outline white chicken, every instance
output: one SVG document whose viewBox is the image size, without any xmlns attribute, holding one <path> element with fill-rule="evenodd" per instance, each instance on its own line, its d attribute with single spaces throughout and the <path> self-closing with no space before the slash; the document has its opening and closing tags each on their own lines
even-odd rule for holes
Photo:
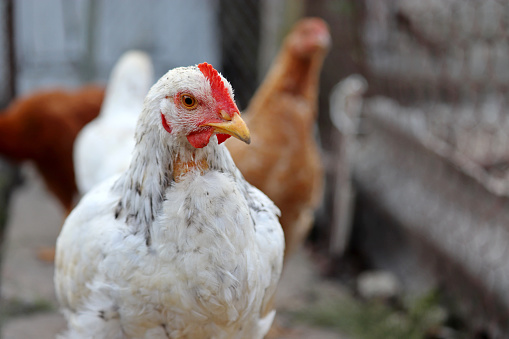
<svg viewBox="0 0 509 339">
<path fill-rule="evenodd" d="M 75 142 L 73 155 L 76 180 L 79 192 L 82 196 L 94 186 L 113 175 L 123 172 L 129 165 L 134 144 L 134 135 L 137 121 L 143 108 L 143 101 L 154 81 L 153 68 L 150 57 L 144 52 L 135 50 L 124 53 L 115 66 L 111 74 L 102 107 L 99 116 L 83 128 L 78 135 Z"/>
<path fill-rule="evenodd" d="M 277 217 L 279 210 L 263 193 L 245 181 L 222 142 L 230 136 L 250 143 L 249 132 L 234 102 L 231 85 L 208 63 L 170 70 L 149 90 L 136 130 L 136 142 L 131 163 L 126 171 L 105 181 L 85 195 L 66 220 L 57 242 L 55 281 L 57 296 L 69 326 L 63 338 L 262 338 L 270 328 L 275 312 L 272 308 L 272 300 L 282 268 L 284 245 L 284 236 Z"/>
</svg>

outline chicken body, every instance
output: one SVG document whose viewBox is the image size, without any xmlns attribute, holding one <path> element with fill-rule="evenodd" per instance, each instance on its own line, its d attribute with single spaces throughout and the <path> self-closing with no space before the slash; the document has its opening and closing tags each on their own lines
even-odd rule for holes
<svg viewBox="0 0 509 339">
<path fill-rule="evenodd" d="M 201 64 L 197 67 L 176 68 L 167 73 L 150 90 L 137 127 L 135 148 L 130 166 L 125 172 L 104 182 L 90 191 L 69 216 L 57 241 L 55 283 L 58 298 L 70 326 L 64 338 L 263 338 L 270 327 L 275 313 L 271 308 L 271 302 L 281 270 L 285 239 L 277 217 L 278 209 L 263 193 L 246 182 L 236 167 L 225 146 L 218 144 L 230 135 L 249 142 L 249 135 L 233 101 L 231 87 L 210 65 Z"/>
<path fill-rule="evenodd" d="M 315 209 L 321 201 L 323 186 L 323 173 L 320 154 L 314 135 L 314 126 L 317 115 L 318 83 L 323 61 L 330 44 L 330 36 L 327 26 L 323 20 L 316 18 L 308 18 L 298 22 L 287 37 L 267 76 L 250 102 L 245 120 L 250 129 L 253 142 L 248 148 L 243 144 L 228 141 L 227 145 L 237 166 L 249 182 L 267 194 L 281 210 L 282 214 L 280 220 L 284 231 L 286 243 L 285 257 L 292 253 L 304 240 L 312 225 Z"/>
<path fill-rule="evenodd" d="M 80 194 L 85 194 L 94 186 L 106 179 L 125 170 L 129 165 L 134 144 L 134 136 L 136 124 L 143 107 L 143 101 L 150 87 L 153 83 L 153 68 L 150 58 L 146 53 L 139 51 L 129 51 L 122 56 L 115 66 L 110 77 L 103 104 L 99 116 L 84 127 L 78 135 L 74 145 L 74 165 L 77 183 Z"/>
<path fill-rule="evenodd" d="M 104 94 L 104 89 L 98 87 L 88 86 L 74 92 L 59 90 L 43 91 L 15 100 L 5 111 L 0 114 L 0 154 L 14 161 L 32 160 L 41 174 L 48 188 L 59 200 L 67 213 L 72 209 L 77 191 L 72 156 L 74 140 L 81 128 L 97 116 L 100 110 Z"/>
</svg>

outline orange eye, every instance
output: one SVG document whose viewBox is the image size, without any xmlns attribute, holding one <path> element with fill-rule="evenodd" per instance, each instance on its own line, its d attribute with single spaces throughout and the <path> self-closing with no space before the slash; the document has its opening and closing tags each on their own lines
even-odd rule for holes
<svg viewBox="0 0 509 339">
<path fill-rule="evenodd" d="M 194 96 L 190 95 L 191 94 L 183 93 L 185 94 L 181 94 L 181 102 L 184 107 L 189 110 L 195 109 L 197 105 L 197 101 Z"/>
</svg>

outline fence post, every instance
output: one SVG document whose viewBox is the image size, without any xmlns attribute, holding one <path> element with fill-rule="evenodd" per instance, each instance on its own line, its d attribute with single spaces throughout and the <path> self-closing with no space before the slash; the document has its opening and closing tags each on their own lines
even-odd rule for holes
<svg viewBox="0 0 509 339">
<path fill-rule="evenodd" d="M 0 157 L 0 271 L 1 273 L 3 255 L 5 250 L 5 238 L 8 215 L 8 210 L 11 193 L 16 185 L 19 181 L 19 176 L 18 169 L 14 166 Z M 6 58 L 7 78 L 8 82 L 6 90 L 7 91 L 6 100 L 7 102 L 13 99 L 16 93 L 16 62 L 14 26 L 14 0 L 3 0 L 5 21 L 3 29 L 6 36 L 6 45 L 4 50 L 6 54 Z M 2 330 L 3 316 L 0 320 L 0 338 L 2 335 Z M 0 280 L 0 288 L 1 286 L 1 278 Z"/>
</svg>

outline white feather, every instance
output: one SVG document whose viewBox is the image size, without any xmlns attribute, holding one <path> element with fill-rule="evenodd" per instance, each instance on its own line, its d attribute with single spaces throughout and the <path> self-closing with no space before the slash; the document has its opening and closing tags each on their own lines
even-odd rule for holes
<svg viewBox="0 0 509 339">
<path fill-rule="evenodd" d="M 139 116 L 143 108 L 143 101 L 150 87 L 153 83 L 153 68 L 150 58 L 146 53 L 139 51 L 128 51 L 119 60 L 112 71 L 101 110 L 99 116 L 84 127 L 77 137 L 75 142 L 73 156 L 77 186 L 81 194 L 88 192 L 91 188 L 114 174 L 122 173 L 129 166 L 134 145 L 134 133 Z"/>
<path fill-rule="evenodd" d="M 195 94 L 203 100 L 211 95 L 210 84 L 196 66 L 171 70 L 153 86 L 148 95 L 136 132 L 136 143 L 131 164 L 125 172 L 107 180 L 87 193 L 67 219 L 57 242 L 55 281 L 57 294 L 68 323 L 68 330 L 62 338 L 264 338 L 274 318 L 274 311 L 263 313 L 272 298 L 281 272 L 284 247 L 284 237 L 278 218 L 279 210 L 264 194 L 247 183 L 235 166 L 226 148 L 213 136 L 207 146 L 194 150 L 185 137 L 190 127 L 185 124 L 185 112 L 178 112 L 172 104 L 172 96 L 182 90 Z M 193 170 L 177 182 L 172 180 L 172 159 L 178 157 L 184 160 L 208 161 L 209 169 L 204 172 Z M 160 122 L 161 111 L 173 127 L 172 134 L 166 132 Z"/>
</svg>

